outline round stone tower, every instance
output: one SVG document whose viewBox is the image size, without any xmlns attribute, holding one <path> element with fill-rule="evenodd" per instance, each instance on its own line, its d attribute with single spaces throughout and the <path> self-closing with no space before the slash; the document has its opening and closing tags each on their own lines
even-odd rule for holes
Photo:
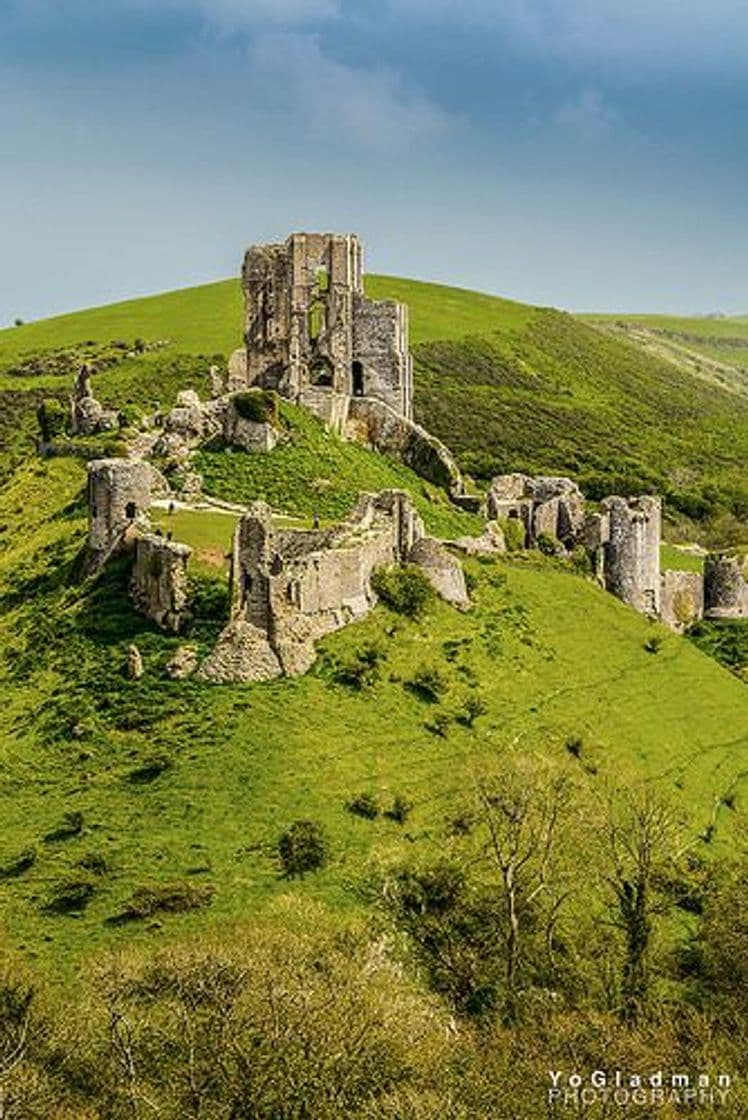
<svg viewBox="0 0 748 1120">
<path fill-rule="evenodd" d="M 705 616 L 709 618 L 738 618 L 748 616 L 748 557 L 726 553 L 711 553 L 705 558 L 704 582 Z"/>
<path fill-rule="evenodd" d="M 608 538 L 605 545 L 604 576 L 606 589 L 639 612 L 655 617 L 660 611 L 660 571 L 661 501 L 658 497 L 646 496 L 630 499 L 614 496 L 601 503 L 609 525 Z"/>
</svg>

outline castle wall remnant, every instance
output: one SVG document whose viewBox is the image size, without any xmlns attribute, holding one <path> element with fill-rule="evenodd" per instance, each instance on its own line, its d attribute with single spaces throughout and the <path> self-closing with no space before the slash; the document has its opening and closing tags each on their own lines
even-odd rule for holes
<svg viewBox="0 0 748 1120">
<path fill-rule="evenodd" d="M 406 560 L 425 531 L 405 492 L 387 491 L 377 495 L 363 494 L 347 521 L 331 529 L 276 529 L 270 508 L 263 502 L 253 503 L 238 525 L 234 539 L 231 582 L 232 618 L 218 644 L 199 672 L 204 678 L 222 680 L 263 680 L 280 674 L 295 675 L 305 672 L 315 660 L 314 641 L 368 613 L 376 599 L 370 583 L 373 572 Z"/>
<path fill-rule="evenodd" d="M 552 536 L 568 548 L 572 548 L 580 538 L 585 522 L 585 500 L 577 485 L 569 478 L 552 476 L 531 477 L 520 473 L 496 476 L 491 483 L 487 500 L 488 517 L 499 520 L 516 519 L 524 526 L 526 546 L 534 546 L 541 535 Z"/>
<path fill-rule="evenodd" d="M 88 511 L 89 517 L 88 548 L 93 557 L 103 558 L 124 543 L 129 531 L 139 522 L 145 518 L 153 496 L 154 486 L 158 481 L 158 472 L 146 461 L 120 458 L 92 460 L 88 466 Z"/>
<path fill-rule="evenodd" d="M 660 609 L 660 573 L 661 503 L 659 498 L 650 496 L 629 499 L 613 496 L 602 501 L 602 509 L 608 520 L 607 542 L 604 546 L 604 578 L 606 589 L 637 610 L 652 617 L 658 616 Z"/>
<path fill-rule="evenodd" d="M 677 632 L 682 632 L 704 615 L 704 581 L 702 573 L 697 571 L 666 570 L 661 575 L 660 617 L 662 622 Z"/>
<path fill-rule="evenodd" d="M 135 546 L 135 555 L 131 583 L 131 592 L 134 603 L 139 610 L 163 629 L 175 633 L 179 631 L 185 618 L 188 597 L 187 564 L 192 551 L 188 545 L 172 541 L 162 536 L 150 534 L 138 535 Z"/>
<path fill-rule="evenodd" d="M 704 575 L 704 602 L 705 616 L 711 619 L 748 617 L 748 557 L 729 553 L 712 553 L 706 557 Z"/>
<path fill-rule="evenodd" d="M 246 309 L 246 384 L 277 390 L 281 395 L 312 410 L 338 431 L 344 431 L 349 401 L 357 396 L 377 399 L 408 419 L 412 412 L 412 362 L 408 350 L 408 308 L 394 301 L 372 301 L 364 295 L 362 246 L 354 235 L 295 233 L 282 244 L 257 245 L 248 250 L 242 271 Z M 233 388 L 242 373 L 242 364 L 237 361 L 232 366 Z"/>
</svg>

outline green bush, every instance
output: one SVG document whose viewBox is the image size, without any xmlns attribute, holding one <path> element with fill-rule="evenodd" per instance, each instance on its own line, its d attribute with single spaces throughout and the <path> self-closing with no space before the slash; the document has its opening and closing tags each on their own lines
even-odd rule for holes
<svg viewBox="0 0 748 1120">
<path fill-rule="evenodd" d="M 257 423 L 267 423 L 276 425 L 278 421 L 278 399 L 276 394 L 272 391 L 256 389 L 235 394 L 232 399 L 237 412 L 245 420 Z"/>
<path fill-rule="evenodd" d="M 427 578 L 420 568 L 412 566 L 377 571 L 372 578 L 372 588 L 382 601 L 391 609 L 410 618 L 417 618 L 421 616 L 433 597 L 433 590 Z"/>
<path fill-rule="evenodd" d="M 481 696 L 473 694 L 467 698 L 463 707 L 462 711 L 457 718 L 460 723 L 467 727 L 472 727 L 476 719 L 480 716 L 485 714 L 488 709 L 484 700 Z"/>
<path fill-rule="evenodd" d="M 557 556 L 562 551 L 562 547 L 556 537 L 547 533 L 541 532 L 538 536 L 536 542 L 537 548 L 542 554 L 550 557 Z"/>
<path fill-rule="evenodd" d="M 53 886 L 50 891 L 45 908 L 48 912 L 61 914 L 79 912 L 86 908 L 96 893 L 96 880 L 93 874 L 83 869 L 65 878 Z"/>
<path fill-rule="evenodd" d="M 379 806 L 374 796 L 370 793 L 365 792 L 357 795 L 348 803 L 347 807 L 348 811 L 355 815 L 371 820 L 375 819 L 379 814 L 380 810 Z"/>
<path fill-rule="evenodd" d="M 400 824 L 404 824 L 411 812 L 413 807 L 409 801 L 400 795 L 396 795 L 393 800 L 392 805 L 382 814 L 387 818 Z"/>
<path fill-rule="evenodd" d="M 449 690 L 449 680 L 435 667 L 424 666 L 420 668 L 406 686 L 421 699 L 434 704 Z"/>
<path fill-rule="evenodd" d="M 42 437 L 46 443 L 64 433 L 66 428 L 67 416 L 67 411 L 61 402 L 54 398 L 45 398 L 37 408 L 37 417 Z"/>
<path fill-rule="evenodd" d="M 285 875 L 289 877 L 315 870 L 323 865 L 327 857 L 327 840 L 322 826 L 318 822 L 307 820 L 297 820 L 279 838 L 277 848 Z"/>
<path fill-rule="evenodd" d="M 500 528 L 501 528 L 504 538 L 507 551 L 512 552 L 520 551 L 524 549 L 526 545 L 526 530 L 522 521 L 518 518 L 506 518 L 497 520 Z"/>
<path fill-rule="evenodd" d="M 385 657 L 384 649 L 373 643 L 368 643 L 354 652 L 348 659 L 339 661 L 335 664 L 334 679 L 339 683 L 359 691 L 372 686 L 378 680 L 380 673 L 380 666 Z"/>
<path fill-rule="evenodd" d="M 33 866 L 37 858 L 37 853 L 35 848 L 30 846 L 0 865 L 0 880 L 18 877 Z"/>
<path fill-rule="evenodd" d="M 144 919 L 160 912 L 167 913 L 181 913 L 204 908 L 210 905 L 215 893 L 215 887 L 211 884 L 197 884 L 184 880 L 178 880 L 162 883 L 152 883 L 144 884 L 136 888 L 126 909 L 120 918 L 128 920 Z"/>
</svg>

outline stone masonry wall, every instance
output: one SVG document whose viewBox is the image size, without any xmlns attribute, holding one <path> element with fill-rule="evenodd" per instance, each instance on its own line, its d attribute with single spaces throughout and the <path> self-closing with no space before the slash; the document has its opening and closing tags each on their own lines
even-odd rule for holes
<svg viewBox="0 0 748 1120">
<path fill-rule="evenodd" d="M 188 594 L 187 565 L 191 552 L 190 547 L 182 543 L 171 541 L 155 534 L 138 535 L 135 547 L 135 555 L 131 583 L 131 592 L 134 603 L 139 610 L 163 629 L 175 633 L 179 631 L 185 618 Z"/>
</svg>

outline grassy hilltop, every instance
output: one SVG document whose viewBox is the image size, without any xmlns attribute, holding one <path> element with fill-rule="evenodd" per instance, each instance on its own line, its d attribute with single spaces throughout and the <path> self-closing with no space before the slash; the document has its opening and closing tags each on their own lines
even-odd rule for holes
<svg viewBox="0 0 748 1120">
<path fill-rule="evenodd" d="M 748 453 L 748 319 L 582 318 L 445 286 L 375 276 L 366 278 L 371 296 L 399 298 L 409 303 L 416 370 L 416 416 L 455 449 L 465 469 L 479 479 L 504 470 L 551 471 L 572 474 L 592 498 L 615 491 L 627 493 L 656 490 L 666 496 L 670 523 L 711 545 L 743 540 L 748 497 L 742 466 Z M 241 302 L 238 282 L 228 281 L 64 316 L 0 332 L 0 385 L 4 405 L 0 428 L 0 463 L 29 445 L 33 409 L 46 394 L 66 395 L 70 377 L 29 369 L 28 355 L 42 351 L 73 349 L 85 341 L 99 343 L 169 340 L 169 346 L 107 370 L 97 379 L 98 393 L 105 402 L 166 400 L 185 384 L 205 389 L 205 371 L 211 356 L 228 355 L 240 342 Z"/>
<path fill-rule="evenodd" d="M 180 387 L 207 388 L 207 364 L 239 343 L 240 298 L 234 281 L 74 314 L 0 333 L 0 395 L 5 481 L 0 497 L 0 813 L 0 897 L 7 936 L 27 953 L 64 969 L 103 946 L 155 941 L 244 917 L 280 895 L 307 893 L 342 913 L 365 910 L 367 891 L 383 869 L 450 850 L 450 826 L 479 773 L 517 761 L 546 762 L 568 776 L 591 801 L 620 781 L 646 781 L 673 798 L 685 814 L 699 852 L 718 846 L 741 813 L 744 776 L 748 769 L 748 706 L 744 685 L 687 642 L 652 625 L 555 561 L 520 556 L 468 566 L 475 606 L 464 615 L 437 601 L 415 622 L 379 607 L 369 619 L 326 640 L 317 667 L 303 679 L 255 686 L 212 686 L 167 680 L 163 669 L 176 644 L 134 613 L 127 600 L 125 568 L 115 565 L 91 584 L 71 578 L 84 531 L 84 462 L 72 458 L 40 461 L 31 453 L 35 406 L 45 396 L 65 397 L 78 355 L 105 350 L 108 367 L 96 377 L 96 393 L 105 403 L 168 404 Z M 565 470 L 595 486 L 665 480 L 676 493 L 703 495 L 708 478 L 733 494 L 748 432 L 748 400 L 569 315 L 446 287 L 373 277 L 368 291 L 410 303 L 419 417 L 455 448 L 478 476 L 498 469 Z M 359 489 L 409 488 L 432 531 L 448 537 L 477 527 L 404 467 L 336 438 L 305 412 L 283 405 L 291 440 L 266 457 L 205 451 L 198 462 L 209 492 L 239 502 L 261 495 L 289 516 L 336 518 L 346 511 Z M 197 548 L 197 617 L 190 639 L 206 651 L 221 626 L 223 559 L 232 521 L 226 514 L 195 520 L 185 515 L 173 527 Z M 321 822 L 329 837 L 331 857 L 326 868 L 300 882 L 280 878 L 274 845 L 280 830 L 301 817 Z M 139 886 L 175 882 L 213 896 L 209 907 L 152 921 L 124 918 Z M 346 669 L 376 649 L 377 679 L 361 692 L 347 682 Z M 146 672 L 140 681 L 127 681 L 122 672 L 131 641 L 143 654 Z M 374 821 L 349 812 L 348 804 L 369 794 L 382 811 Z M 88 897 L 68 914 L 58 900 L 78 885 Z M 135 339 L 169 344 L 131 356 Z M 411 807 L 406 820 L 387 817 L 397 799 Z M 429 697 L 417 683 L 422 671 L 438 686 Z M 116 437 L 104 437 L 101 450 L 117 450 Z"/>
</svg>

